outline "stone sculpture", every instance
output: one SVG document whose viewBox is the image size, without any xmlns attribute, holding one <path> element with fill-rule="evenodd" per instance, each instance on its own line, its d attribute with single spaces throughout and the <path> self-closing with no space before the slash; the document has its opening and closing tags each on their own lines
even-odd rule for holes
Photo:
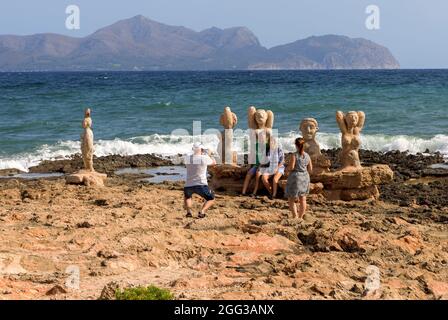
<svg viewBox="0 0 448 320">
<path fill-rule="evenodd" d="M 365 122 L 365 114 L 361 111 L 351 111 L 345 114 L 340 111 L 336 111 L 336 119 L 342 134 L 341 142 L 342 146 L 342 150 L 340 154 L 340 161 L 342 166 L 341 170 L 348 171 L 356 170 L 361 168 L 361 164 L 359 156 L 359 150 L 361 143 L 360 134 Z"/>
<path fill-rule="evenodd" d="M 316 139 L 316 134 L 319 129 L 317 120 L 313 118 L 306 118 L 301 121 L 299 128 L 305 141 L 304 150 L 309 154 L 313 164 L 313 168 L 312 177 L 320 174 L 323 172 L 328 172 L 331 165 L 330 161 L 326 156 L 321 153 L 320 146 Z"/>
<path fill-rule="evenodd" d="M 104 182 L 107 178 L 107 174 L 102 174 L 95 171 L 93 165 L 93 160 L 94 146 L 93 141 L 94 137 L 92 129 L 91 109 L 86 109 L 84 113 L 84 119 L 82 123 L 83 131 L 81 135 L 81 150 L 83 162 L 84 169 L 70 175 L 66 176 L 66 183 L 71 184 L 83 184 L 87 186 L 104 186 Z"/>
<path fill-rule="evenodd" d="M 84 130 L 81 136 L 81 148 L 83 161 L 85 170 L 93 172 L 94 171 L 93 164 L 93 155 L 94 151 L 93 140 L 93 132 L 91 128 L 92 124 L 91 113 L 91 109 L 86 109 L 83 122 L 82 121 L 82 126 Z"/>
<path fill-rule="evenodd" d="M 250 142 L 249 149 L 249 156 L 248 160 L 249 164 L 256 164 L 256 159 L 257 147 L 256 149 L 257 142 L 263 141 L 267 139 L 267 137 L 272 131 L 274 120 L 274 115 L 271 110 L 257 109 L 252 105 L 248 110 L 248 116 L 249 138 Z M 265 153 L 267 147 L 262 144 L 259 144 L 258 152 L 259 154 L 259 159 L 263 158 L 263 162 L 265 159 L 260 155 Z"/>
<path fill-rule="evenodd" d="M 269 110 L 259 109 L 257 110 L 254 106 L 250 106 L 248 110 L 248 125 L 249 129 L 259 130 L 264 129 L 272 129 L 274 121 L 274 116 L 273 112 Z"/>
<path fill-rule="evenodd" d="M 237 116 L 231 111 L 230 107 L 225 107 L 223 112 L 220 117 L 220 123 L 224 128 L 221 134 L 220 141 L 218 148 L 219 155 L 221 160 L 222 164 L 228 164 L 235 165 L 237 161 L 236 156 L 237 158 L 236 152 L 233 151 L 233 130 L 236 125 L 238 121 Z"/>
<path fill-rule="evenodd" d="M 305 149 L 313 161 L 313 170 L 311 177 L 310 193 L 313 197 L 331 200 L 341 200 L 345 201 L 378 199 L 379 195 L 378 186 L 393 181 L 394 174 L 388 165 L 379 164 L 361 167 L 358 152 L 361 143 L 359 134 L 363 127 L 365 120 L 364 112 L 349 112 L 345 114 L 337 112 L 337 120 L 342 133 L 342 143 L 343 149 L 340 156 L 343 170 L 330 171 L 331 163 L 325 155 L 321 153 L 320 146 L 316 139 L 316 134 L 319 129 L 317 119 L 307 118 L 302 120 L 299 127 L 305 142 Z M 244 179 L 249 166 L 242 167 L 232 166 L 216 166 L 210 169 L 211 177 L 211 186 L 217 191 L 223 191 L 237 193 L 241 191 Z M 248 113 L 248 122 L 251 133 L 251 143 L 253 142 L 252 138 L 258 138 L 272 128 L 273 120 L 273 112 L 262 110 L 256 110 L 255 107 L 250 107 Z M 286 174 L 278 184 L 282 189 L 286 184 Z M 229 112 L 227 118 L 232 119 Z M 221 124 L 227 123 L 222 120 Z M 254 148 L 250 151 L 255 153 Z"/>
<path fill-rule="evenodd" d="M 302 134 L 302 136 L 305 141 L 304 147 L 306 152 L 311 156 L 316 156 L 321 154 L 320 148 L 319 144 L 316 139 L 316 134 L 319 129 L 317 120 L 313 118 L 306 118 L 301 121 L 299 128 Z"/>
<path fill-rule="evenodd" d="M 326 199 L 331 200 L 342 200 L 347 201 L 356 200 L 377 199 L 379 195 L 378 185 L 388 183 L 393 180 L 393 172 L 388 165 L 375 165 L 367 167 L 362 167 L 359 156 L 359 150 L 361 143 L 360 134 L 365 122 L 365 114 L 361 111 L 351 111 L 345 114 L 340 111 L 336 111 L 336 119 L 342 134 L 342 150 L 339 156 L 339 160 L 341 163 L 341 169 L 333 172 L 322 173 L 318 178 L 319 182 L 324 185 L 324 194 Z"/>
</svg>

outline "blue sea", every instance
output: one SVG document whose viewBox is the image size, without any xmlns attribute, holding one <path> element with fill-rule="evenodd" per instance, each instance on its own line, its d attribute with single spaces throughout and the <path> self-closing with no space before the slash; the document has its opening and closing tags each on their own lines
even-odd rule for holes
<svg viewBox="0 0 448 320">
<path fill-rule="evenodd" d="M 271 110 L 276 114 L 274 126 L 280 133 L 280 142 L 286 150 L 292 150 L 292 138 L 299 135 L 298 126 L 301 118 L 312 117 L 318 119 L 320 130 L 318 136 L 322 149 L 340 146 L 339 132 L 335 119 L 335 111 L 363 110 L 366 114 L 366 122 L 362 135 L 362 148 L 381 151 L 398 150 L 411 152 L 438 151 L 448 156 L 448 70 L 341 71 L 288 71 L 172 72 L 0 73 L 0 169 L 15 168 L 24 170 L 46 159 L 61 159 L 81 151 L 79 140 L 84 107 L 91 107 L 95 140 L 95 153 L 99 156 L 114 154 L 127 155 L 149 153 L 169 156 L 190 151 L 193 121 L 201 121 L 202 131 L 209 129 L 220 129 L 219 117 L 225 106 L 230 106 L 239 118 L 238 129 L 247 130 L 247 109 L 250 105 Z M 203 136 L 203 143 L 215 149 L 219 139 L 209 130 Z M 242 152 L 243 146 L 236 142 L 236 149 Z"/>
</svg>

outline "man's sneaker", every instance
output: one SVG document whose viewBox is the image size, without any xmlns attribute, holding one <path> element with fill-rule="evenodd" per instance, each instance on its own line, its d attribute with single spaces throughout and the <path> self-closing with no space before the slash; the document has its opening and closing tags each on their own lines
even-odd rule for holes
<svg viewBox="0 0 448 320">
<path fill-rule="evenodd" d="M 199 212 L 198 214 L 198 218 L 205 218 L 206 216 L 206 214 L 204 213 Z"/>
<path fill-rule="evenodd" d="M 192 213 L 188 212 L 187 212 L 186 216 L 187 218 L 191 218 L 192 217 Z"/>
</svg>

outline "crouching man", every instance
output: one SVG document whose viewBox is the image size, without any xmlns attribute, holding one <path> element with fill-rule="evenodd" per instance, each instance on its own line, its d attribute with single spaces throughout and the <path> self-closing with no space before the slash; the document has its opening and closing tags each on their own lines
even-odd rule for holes
<svg viewBox="0 0 448 320">
<path fill-rule="evenodd" d="M 193 194 L 197 194 L 205 200 L 201 210 L 198 214 L 198 218 L 204 218 L 206 215 L 206 211 L 213 205 L 215 197 L 208 185 L 207 178 L 207 167 L 210 165 L 215 165 L 216 161 L 210 157 L 209 152 L 201 143 L 195 143 L 193 146 L 193 154 L 185 156 L 184 160 L 186 167 L 186 181 L 184 189 L 184 204 L 187 211 L 186 217 L 192 217 L 192 198 Z"/>
</svg>

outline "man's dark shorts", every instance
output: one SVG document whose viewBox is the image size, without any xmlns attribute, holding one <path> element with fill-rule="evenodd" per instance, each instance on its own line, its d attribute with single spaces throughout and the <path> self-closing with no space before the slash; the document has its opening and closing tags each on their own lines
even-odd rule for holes
<svg viewBox="0 0 448 320">
<path fill-rule="evenodd" d="M 189 199 L 194 195 L 192 194 L 196 194 L 200 196 L 207 201 L 214 200 L 215 196 L 208 186 L 204 185 L 199 185 L 197 186 L 185 187 L 184 190 L 184 198 Z"/>
</svg>

